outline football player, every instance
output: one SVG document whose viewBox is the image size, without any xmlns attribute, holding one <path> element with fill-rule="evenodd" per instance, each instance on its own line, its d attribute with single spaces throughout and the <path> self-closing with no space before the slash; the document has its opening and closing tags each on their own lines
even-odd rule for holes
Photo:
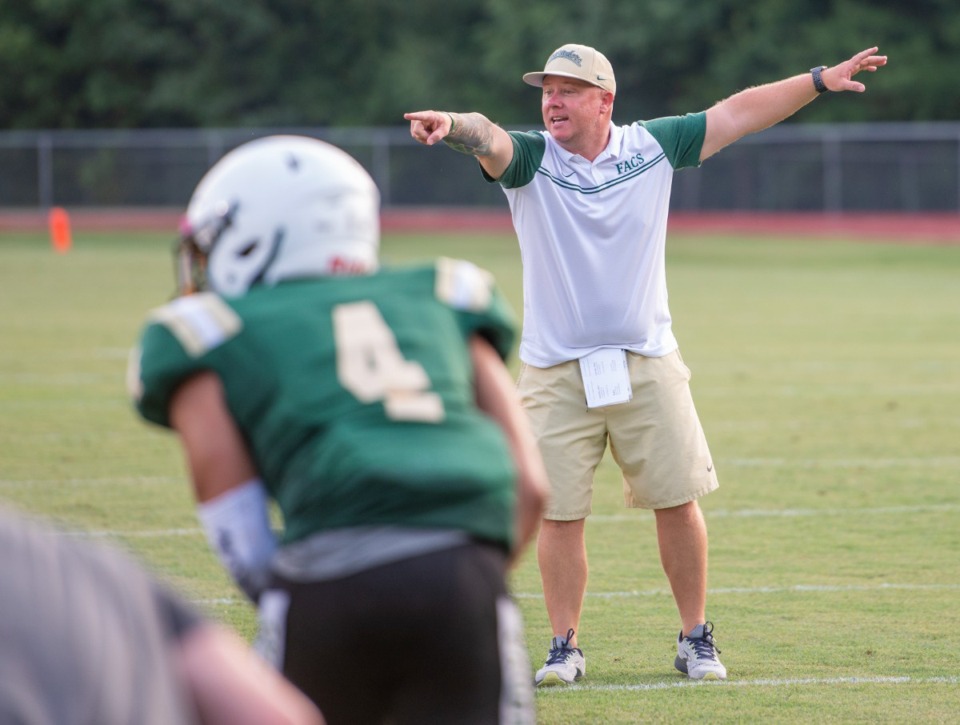
<svg viewBox="0 0 960 725">
<path fill-rule="evenodd" d="M 379 268 L 379 192 L 363 166 L 339 148 L 304 136 L 269 136 L 228 152 L 201 180 L 189 204 L 177 255 L 181 296 L 150 313 L 128 375 L 137 409 L 146 420 L 174 429 L 182 443 L 208 541 L 240 588 L 260 607 L 260 650 L 319 705 L 329 723 L 426 722 L 484 723 L 534 721 L 530 676 L 518 612 L 507 591 L 504 573 L 534 535 L 545 500 L 546 474 L 504 361 L 514 344 L 515 318 L 488 273 L 465 261 L 442 259 L 419 267 Z M 271 517 L 275 506 L 282 533 L 276 537 Z"/>
</svg>

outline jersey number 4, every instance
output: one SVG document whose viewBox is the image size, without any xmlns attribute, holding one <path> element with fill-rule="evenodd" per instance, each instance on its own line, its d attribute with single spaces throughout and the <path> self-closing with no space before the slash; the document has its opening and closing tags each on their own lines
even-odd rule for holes
<svg viewBox="0 0 960 725">
<path fill-rule="evenodd" d="M 360 401 L 366 403 L 382 401 L 388 418 L 401 421 L 438 422 L 444 419 L 443 402 L 439 395 L 431 390 L 431 382 L 425 370 L 418 362 L 404 359 L 395 336 L 374 303 L 363 301 L 335 306 L 333 313 L 333 323 L 337 354 L 337 370 L 339 383 Z"/>
</svg>

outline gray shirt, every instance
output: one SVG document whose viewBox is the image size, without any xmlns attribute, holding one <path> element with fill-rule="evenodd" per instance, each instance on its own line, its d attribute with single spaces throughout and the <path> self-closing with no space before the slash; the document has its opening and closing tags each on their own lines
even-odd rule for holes
<svg viewBox="0 0 960 725">
<path fill-rule="evenodd" d="M 170 652 L 176 640 L 201 620 L 192 611 L 149 577 L 140 567 L 120 552 L 55 531 L 18 514 L 0 509 L 0 722 L 45 725 L 181 724 L 196 721 L 176 678 Z"/>
</svg>

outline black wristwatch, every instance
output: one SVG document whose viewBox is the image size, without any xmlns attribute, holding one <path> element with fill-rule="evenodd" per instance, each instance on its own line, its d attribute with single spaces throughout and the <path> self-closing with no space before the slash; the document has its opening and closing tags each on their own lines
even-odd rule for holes
<svg viewBox="0 0 960 725">
<path fill-rule="evenodd" d="M 812 75 L 813 83 L 817 93 L 823 93 L 829 90 L 823 82 L 821 75 L 822 71 L 828 67 L 824 65 L 822 65 L 809 69 Z"/>
</svg>

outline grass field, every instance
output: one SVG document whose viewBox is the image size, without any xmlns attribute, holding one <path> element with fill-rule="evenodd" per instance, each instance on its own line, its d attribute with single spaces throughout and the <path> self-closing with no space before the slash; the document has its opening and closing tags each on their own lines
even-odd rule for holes
<svg viewBox="0 0 960 725">
<path fill-rule="evenodd" d="M 591 575 L 579 640 L 588 660 L 588 675 L 578 687 L 537 692 L 541 723 L 730 722 L 956 722 L 960 715 L 960 247 L 905 246 L 800 240 L 678 237 L 670 241 L 668 271 L 675 325 L 722 485 L 703 502 L 711 537 L 709 612 L 730 675 L 726 683 L 692 684 L 671 669 L 679 621 L 659 563 L 651 514 L 622 508 L 618 472 L 608 460 L 600 469 L 588 533 Z M 50 517 L 86 536 L 107 538 L 129 548 L 211 614 L 251 638 L 254 614 L 223 574 L 198 529 L 181 458 L 171 434 L 142 424 L 132 411 L 123 386 L 126 357 L 147 309 L 167 300 L 173 289 L 168 235 L 77 235 L 70 254 L 54 254 L 43 236 L 4 234 L 0 247 L 0 499 Z M 492 270 L 519 310 L 519 256 L 511 237 L 404 238 L 385 239 L 384 259 L 402 261 L 444 255 L 471 258 Z M 532 667 L 540 666 L 550 635 L 532 551 L 513 575 L 513 588 L 524 613 Z"/>
</svg>

